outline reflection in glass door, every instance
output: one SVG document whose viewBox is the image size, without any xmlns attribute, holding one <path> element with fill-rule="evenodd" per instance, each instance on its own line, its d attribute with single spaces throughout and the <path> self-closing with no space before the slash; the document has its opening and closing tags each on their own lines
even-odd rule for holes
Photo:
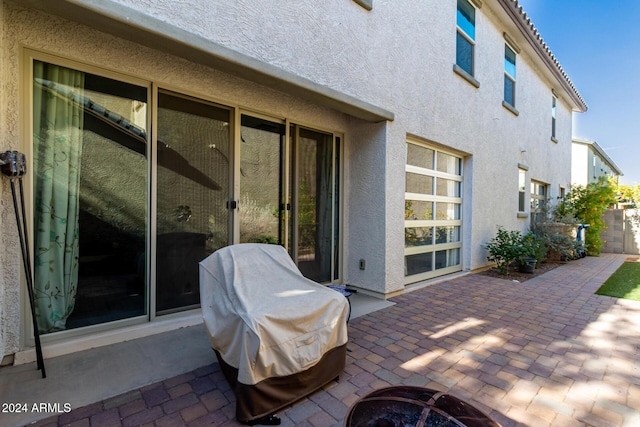
<svg viewBox="0 0 640 427">
<path fill-rule="evenodd" d="M 229 111 L 214 105 L 161 90 L 158 97 L 157 142 L 157 178 L 156 311 L 161 314 L 196 307 L 199 303 L 199 276 L 198 263 L 208 255 L 229 243 L 227 202 L 229 198 L 230 142 Z"/>
<path fill-rule="evenodd" d="M 238 214 L 240 242 L 251 242 L 280 244 L 286 247 L 304 276 L 318 282 L 330 282 L 338 279 L 337 269 L 338 227 L 338 184 L 335 171 L 339 160 L 335 153 L 339 139 L 330 134 L 299 127 L 295 125 L 290 126 L 288 144 L 285 124 L 244 115 L 241 119 L 240 166 L 240 200 Z"/>
<path fill-rule="evenodd" d="M 293 126 L 290 134 L 294 140 L 292 152 L 293 165 L 292 170 L 292 184 L 294 213 L 292 217 L 292 239 L 291 250 L 294 258 L 304 276 L 319 282 L 329 282 L 333 279 L 331 274 L 333 246 L 334 193 L 333 178 L 333 139 L 332 135 Z"/>
<path fill-rule="evenodd" d="M 33 125 L 34 287 L 39 329 L 43 334 L 145 315 L 146 301 L 147 152 L 147 106 L 148 88 L 41 61 L 33 60 Z"/>
<path fill-rule="evenodd" d="M 244 115 L 241 119 L 241 131 L 240 150 L 241 154 L 239 180 L 241 192 L 238 214 L 240 237 L 240 243 L 258 243 L 283 244 L 284 240 L 286 206 L 283 199 L 284 189 L 285 128 L 284 124 Z"/>
</svg>

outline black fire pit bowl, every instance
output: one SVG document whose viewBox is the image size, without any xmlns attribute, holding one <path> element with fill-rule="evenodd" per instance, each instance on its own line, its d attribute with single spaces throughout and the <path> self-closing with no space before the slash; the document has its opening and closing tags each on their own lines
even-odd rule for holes
<svg viewBox="0 0 640 427">
<path fill-rule="evenodd" d="M 431 389 L 409 386 L 394 386 L 376 390 L 360 398 L 351 408 L 344 422 L 344 427 L 500 427 L 500 424 L 493 420 L 487 415 L 465 402 L 453 396 Z"/>
</svg>

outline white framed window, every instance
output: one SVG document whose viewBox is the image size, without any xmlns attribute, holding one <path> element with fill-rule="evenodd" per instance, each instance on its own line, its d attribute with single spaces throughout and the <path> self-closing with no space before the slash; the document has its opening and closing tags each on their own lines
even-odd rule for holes
<svg viewBox="0 0 640 427">
<path fill-rule="evenodd" d="M 457 0 L 457 14 L 456 21 L 457 25 L 456 46 L 456 65 L 470 76 L 474 76 L 474 61 L 475 39 L 475 8 L 470 4 L 468 0 Z"/>
<path fill-rule="evenodd" d="M 405 186 L 405 282 L 407 284 L 461 270 L 462 224 L 462 157 L 413 141 L 407 141 L 406 181 Z"/>
</svg>

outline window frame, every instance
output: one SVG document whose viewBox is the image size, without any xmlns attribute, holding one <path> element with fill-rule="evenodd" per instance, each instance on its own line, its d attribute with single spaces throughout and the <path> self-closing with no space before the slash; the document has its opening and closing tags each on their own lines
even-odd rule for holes
<svg viewBox="0 0 640 427">
<path fill-rule="evenodd" d="M 34 123 L 33 83 L 35 62 L 42 62 L 70 69 L 95 76 L 145 88 L 146 92 L 146 119 L 147 145 L 145 173 L 147 181 L 145 199 L 146 206 L 145 219 L 145 255 L 143 261 L 146 269 L 144 286 L 146 294 L 144 305 L 144 313 L 126 318 L 41 334 L 40 338 L 43 343 L 52 343 L 107 331 L 113 331 L 121 327 L 133 327 L 150 324 L 155 321 L 155 310 L 151 310 L 152 297 L 149 293 L 149 284 L 151 279 L 149 266 L 155 256 L 155 247 L 149 246 L 148 241 L 152 236 L 156 211 L 150 201 L 154 177 L 150 159 L 155 158 L 156 154 L 152 129 L 152 111 L 154 84 L 149 80 L 109 68 L 94 65 L 72 58 L 25 47 L 22 51 L 21 69 L 22 68 L 21 88 L 24 95 L 21 100 L 22 122 L 21 127 L 26 136 L 24 140 L 24 150 L 29 162 L 27 185 L 28 202 L 27 215 L 31 222 L 35 216 L 35 204 L 33 200 L 36 193 L 35 182 L 36 178 L 33 172 L 35 142 L 33 129 Z M 24 327 L 22 333 L 25 344 L 29 346 L 33 345 L 33 336 L 29 331 L 33 329 L 28 303 L 24 303 L 20 314 Z M 32 223 L 27 231 L 32 242 L 35 242 L 35 231 Z M 35 248 L 31 247 L 31 256 L 34 256 Z"/>
<path fill-rule="evenodd" d="M 519 167 L 518 170 L 518 213 L 521 214 L 526 212 L 526 192 L 527 186 L 526 177 L 527 171 L 524 167 Z"/>
<path fill-rule="evenodd" d="M 456 17 L 456 55 L 453 70 L 478 89 L 479 83 L 475 78 L 475 59 L 476 37 L 476 7 L 470 3 L 474 0 L 457 0 Z M 459 57 L 460 46 L 459 45 L 461 39 L 470 46 L 469 69 L 466 69 Z M 463 7 L 466 7 L 467 11 L 473 12 L 470 20 L 466 20 L 473 30 L 473 34 L 470 34 L 461 26 L 460 17 L 464 15 Z"/>
<path fill-rule="evenodd" d="M 516 95 L 517 67 L 516 63 L 517 55 L 516 50 L 511 47 L 508 43 L 505 43 L 504 68 L 504 86 L 503 101 L 515 109 L 516 103 Z M 507 83 L 511 84 L 511 90 L 510 97 L 507 96 Z M 510 61 L 510 56 L 514 57 L 513 58 L 513 62 Z M 511 67 L 513 70 L 513 76 L 510 70 Z"/>
<path fill-rule="evenodd" d="M 125 73 L 119 70 L 100 65 L 94 65 L 75 58 L 24 47 L 21 51 L 21 73 L 20 90 L 23 95 L 20 101 L 20 125 L 24 135 L 24 150 L 28 159 L 32 159 L 34 150 L 33 121 L 34 110 L 33 99 L 33 62 L 39 61 L 73 69 L 77 71 L 145 88 L 147 107 L 145 124 L 148 135 L 145 172 L 147 176 L 145 202 L 147 209 L 145 216 L 145 243 L 146 255 L 142 263 L 145 267 L 145 314 L 120 320 L 103 322 L 43 335 L 43 343 L 62 342 L 79 337 L 93 338 L 94 334 L 102 332 L 112 332 L 122 327 L 157 327 L 162 319 L 190 319 L 197 310 L 194 306 L 174 313 L 158 313 L 156 305 L 157 283 L 157 235 L 158 147 L 157 134 L 158 116 L 158 92 L 169 92 L 179 96 L 218 106 L 230 111 L 230 143 L 232 147 L 229 158 L 233 169 L 230 173 L 230 185 L 222 189 L 229 194 L 229 200 L 239 200 L 237 196 L 240 171 L 239 155 L 240 139 L 240 115 L 247 110 L 228 100 L 216 99 L 199 92 Z M 321 126 L 317 123 L 308 125 L 301 121 L 282 117 L 283 123 L 333 135 L 334 152 L 332 160 L 332 187 L 334 192 L 331 215 L 334 221 L 332 232 L 333 244 L 331 282 L 343 281 L 343 231 L 340 227 L 343 221 L 344 197 L 343 184 L 344 170 L 341 164 L 344 156 L 344 135 L 332 127 Z M 33 345 L 33 339 L 30 335 L 31 322 L 27 315 L 30 308 L 23 304 L 20 311 L 21 320 L 25 327 L 21 334 L 27 346 Z M 31 221 L 34 216 L 33 196 L 34 192 L 32 167 L 28 167 L 27 180 L 29 197 L 27 214 Z M 229 245 L 238 241 L 233 231 L 238 227 L 237 213 L 229 214 Z M 33 226 L 27 229 L 33 242 Z M 252 110 L 251 116 L 265 115 Z"/>
<path fill-rule="evenodd" d="M 464 158 L 458 154 L 414 139 L 408 138 L 406 142 L 407 152 L 407 158 L 405 166 L 405 177 L 408 173 L 432 178 L 429 194 L 425 192 L 419 193 L 405 191 L 405 216 L 404 227 L 406 240 L 409 229 L 420 228 L 431 229 L 430 242 L 422 245 L 407 245 L 405 240 L 404 256 L 405 270 L 404 281 L 405 285 L 462 270 L 462 256 L 463 230 L 462 226 L 463 204 L 463 190 Z M 411 164 L 408 155 L 410 144 L 433 151 L 431 166 L 422 167 Z M 432 203 L 431 214 L 431 219 L 412 219 L 407 217 L 407 205 L 409 201 Z M 409 275 L 407 273 L 407 257 L 425 255 L 431 255 L 431 270 Z M 439 154 L 455 157 L 459 163 L 457 169 L 454 173 L 444 171 L 439 169 Z M 456 218 L 436 219 L 439 205 L 447 204 L 449 210 L 453 209 L 456 213 Z M 451 241 L 439 242 L 438 236 L 443 230 L 452 227 L 458 230 L 449 235 L 457 236 L 457 240 Z M 438 181 L 443 181 L 454 185 L 454 195 L 439 195 Z M 452 250 L 457 251 L 457 263 L 443 267 L 438 267 L 438 261 L 443 254 L 448 265 Z"/>
<path fill-rule="evenodd" d="M 532 179 L 530 183 L 530 209 L 531 223 L 536 222 L 537 217 L 544 213 L 548 199 L 549 189 L 549 185 L 541 181 L 534 180 Z M 539 194 L 540 190 L 542 190 L 543 194 Z"/>
<path fill-rule="evenodd" d="M 551 139 L 553 142 L 557 142 L 557 104 L 558 98 L 554 95 L 552 95 L 551 119 Z"/>
</svg>

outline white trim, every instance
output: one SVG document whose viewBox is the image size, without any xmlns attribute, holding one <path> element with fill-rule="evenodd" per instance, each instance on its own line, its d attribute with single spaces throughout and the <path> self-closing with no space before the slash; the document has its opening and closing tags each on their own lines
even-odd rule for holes
<svg viewBox="0 0 640 427">
<path fill-rule="evenodd" d="M 431 176 L 461 182 L 463 181 L 462 175 L 453 174 L 439 171 L 435 170 L 407 164 L 405 167 L 405 171 L 408 172 L 427 176 Z M 453 154 L 437 149 L 432 150 L 437 151 L 454 156 L 455 157 L 461 158 L 461 156 L 457 154 Z"/>
<path fill-rule="evenodd" d="M 405 223 L 405 228 L 418 228 L 446 226 L 462 226 L 462 220 L 405 220 L 404 225 Z"/>
<path fill-rule="evenodd" d="M 442 203 L 456 203 L 460 204 L 462 201 L 462 197 L 445 196 L 441 196 L 428 194 L 424 193 L 411 193 L 407 192 L 405 195 L 405 199 L 409 200 L 424 201 L 430 201 Z"/>
<path fill-rule="evenodd" d="M 444 243 L 439 244 L 419 246 L 413 246 L 405 248 L 405 255 L 413 255 L 425 253 L 435 252 L 452 249 L 457 249 L 461 248 L 461 241 L 456 242 Z"/>
<path fill-rule="evenodd" d="M 461 266 L 455 266 L 451 267 L 448 267 L 431 271 L 432 272 L 421 273 L 416 275 L 410 276 L 405 276 L 404 281 L 405 286 L 413 285 L 425 280 L 437 278 L 450 274 L 463 271 L 462 270 Z"/>
</svg>

